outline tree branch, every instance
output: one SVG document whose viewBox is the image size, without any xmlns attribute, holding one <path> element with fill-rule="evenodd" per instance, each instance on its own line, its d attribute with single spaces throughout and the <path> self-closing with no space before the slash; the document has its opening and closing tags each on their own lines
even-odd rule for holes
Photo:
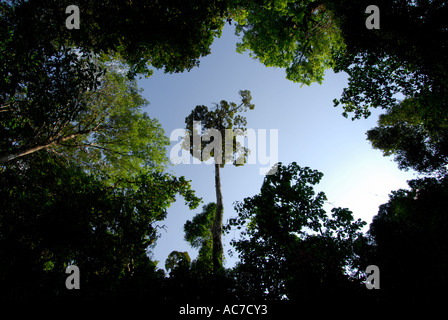
<svg viewBox="0 0 448 320">
<path fill-rule="evenodd" d="M 26 147 L 4 155 L 0 155 L 0 163 L 5 163 L 20 157 L 26 156 L 27 155 L 53 146 L 58 145 L 64 142 L 72 139 L 76 137 L 84 134 L 88 134 L 95 131 L 99 128 L 100 124 L 99 123 L 96 127 L 90 130 L 82 130 L 64 137 L 49 139 L 49 142 L 45 144 L 35 145 L 31 147 Z"/>
</svg>

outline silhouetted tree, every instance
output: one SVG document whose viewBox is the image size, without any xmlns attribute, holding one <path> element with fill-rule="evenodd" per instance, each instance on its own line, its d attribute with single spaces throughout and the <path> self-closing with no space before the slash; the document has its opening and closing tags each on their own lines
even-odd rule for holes
<svg viewBox="0 0 448 320">
<path fill-rule="evenodd" d="M 165 263 L 165 269 L 169 272 L 182 272 L 189 269 L 190 268 L 191 260 L 187 252 L 172 251 L 168 256 Z"/>
<path fill-rule="evenodd" d="M 349 77 L 349 82 L 340 99 L 335 100 L 335 104 L 343 104 L 345 116 L 353 112 L 353 118 L 368 117 L 372 108 L 390 109 L 399 103 L 398 94 L 417 100 L 426 116 L 436 122 L 441 118 L 446 119 L 446 106 L 448 99 L 448 93 L 446 80 L 448 69 L 447 58 L 448 50 L 445 44 L 448 40 L 447 21 L 448 8 L 445 1 L 431 1 L 381 0 L 374 3 L 380 9 L 380 30 L 370 30 L 365 27 L 365 21 L 368 15 L 365 11 L 368 5 L 374 4 L 366 0 L 325 1 L 329 9 L 333 11 L 343 35 L 346 46 L 345 52 L 336 57 L 335 72 L 345 71 Z"/>
<path fill-rule="evenodd" d="M 215 37 L 219 37 L 225 22 L 227 2 L 222 0 L 185 2 L 181 0 L 169 1 L 154 1 L 146 0 L 134 2 L 124 2 L 119 0 L 97 1 L 84 0 L 70 1 L 44 0 L 33 0 L 27 1 L 14 0 L 1 2 L 2 21 L 10 23 L 15 29 L 13 35 L 21 40 L 20 47 L 33 46 L 37 41 L 48 45 L 62 45 L 78 48 L 84 52 L 113 54 L 121 57 L 130 66 L 129 75 L 134 76 L 139 73 L 151 75 L 150 64 L 156 68 L 162 68 L 167 72 L 178 72 L 191 69 L 199 64 L 199 58 L 210 53 L 210 47 Z M 65 12 L 66 6 L 77 4 L 80 11 L 80 28 L 76 30 L 68 30 L 64 24 L 68 16 Z"/>
<path fill-rule="evenodd" d="M 395 106 L 379 117 L 378 126 L 372 129 L 367 132 L 367 138 L 372 144 L 374 148 L 382 150 L 385 156 L 394 155 L 400 169 L 413 169 L 423 174 L 436 175 L 441 177 L 447 173 L 448 155 L 448 119 L 442 118 L 435 122 L 430 119 L 426 118 L 425 113 L 417 99 L 408 98 L 402 101 L 399 105 Z"/>
<path fill-rule="evenodd" d="M 3 297 L 12 300 L 43 298 L 56 298 L 60 296 L 80 294 L 65 289 L 65 269 L 69 263 L 80 267 L 83 299 L 117 296 L 121 284 L 132 282 L 134 276 L 143 279 L 145 271 L 153 274 L 152 280 L 157 278 L 155 264 L 147 257 L 147 251 L 158 239 L 157 223 L 166 217 L 168 206 L 175 201 L 176 194 L 181 194 L 192 209 L 200 203 L 184 177 L 176 178 L 168 174 L 143 172 L 135 174 L 132 180 L 111 186 L 100 179 L 85 172 L 79 167 L 60 158 L 43 153 L 28 156 L 27 161 L 21 160 L 5 165 L 0 172 L 0 202 L 2 210 L 0 217 L 0 280 Z"/>
<path fill-rule="evenodd" d="M 369 231 L 374 241 L 374 251 L 372 259 L 381 271 L 381 292 L 382 300 L 421 304 L 425 302 L 432 302 L 441 301 L 441 293 L 448 283 L 447 271 L 448 255 L 448 237 L 446 231 L 448 224 L 447 208 L 448 204 L 448 180 L 445 176 L 443 179 L 427 178 L 409 181 L 410 190 L 401 189 L 391 193 L 389 202 L 380 206 L 378 213 L 373 219 Z"/>
<path fill-rule="evenodd" d="M 315 193 L 312 186 L 319 182 L 323 174 L 307 167 L 301 167 L 294 163 L 284 167 L 280 162 L 276 173 L 265 177 L 260 193 L 234 205 L 239 217 L 230 219 L 226 229 L 236 226 L 244 229 L 241 238 L 231 242 L 238 253 L 241 261 L 236 268 L 236 273 L 243 282 L 239 285 L 247 288 L 249 297 L 276 300 L 286 298 L 296 301 L 328 296 L 337 292 L 345 292 L 350 289 L 356 289 L 358 267 L 357 262 L 356 247 L 362 243 L 363 237 L 360 230 L 366 222 L 353 219 L 352 212 L 347 209 L 337 208 L 332 209 L 332 214 L 330 218 L 323 208 L 326 197 L 323 192 Z"/>
</svg>

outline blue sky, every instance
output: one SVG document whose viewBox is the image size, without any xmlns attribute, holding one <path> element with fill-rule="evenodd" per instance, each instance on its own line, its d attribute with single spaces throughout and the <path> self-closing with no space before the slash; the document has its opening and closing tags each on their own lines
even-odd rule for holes
<svg viewBox="0 0 448 320">
<path fill-rule="evenodd" d="M 333 99 L 339 98 L 347 82 L 347 75 L 328 71 L 323 83 L 303 87 L 286 79 L 284 69 L 266 67 L 246 54 L 235 53 L 235 46 L 238 39 L 234 34 L 233 26 L 226 25 L 221 38 L 215 40 L 211 48 L 211 54 L 201 60 L 200 66 L 190 71 L 179 74 L 165 74 L 157 69 L 150 78 L 139 80 L 139 86 L 144 89 L 143 95 L 151 104 L 144 109 L 150 116 L 159 119 L 168 138 L 173 130 L 185 127 L 185 118 L 197 104 L 211 106 L 221 100 L 240 102 L 238 90 L 250 90 L 255 109 L 244 114 L 247 119 L 247 128 L 258 129 L 278 129 L 278 160 L 284 164 L 293 162 L 319 170 L 325 175 L 315 190 L 325 192 L 328 198 L 327 213 L 333 207 L 346 207 L 353 211 L 355 217 L 370 223 L 380 204 L 387 202 L 389 191 L 407 187 L 406 181 L 415 177 L 414 173 L 399 171 L 392 158 L 383 157 L 381 151 L 374 150 L 366 139 L 365 132 L 375 126 L 379 112 L 375 110 L 370 118 L 353 121 L 342 116 L 342 107 L 333 108 Z M 266 166 L 259 164 L 249 164 L 242 167 L 227 166 L 220 171 L 224 204 L 224 222 L 235 214 L 232 203 L 259 193 L 264 176 L 259 175 L 259 168 Z M 161 236 L 153 253 L 155 259 L 160 261 L 159 267 L 163 268 L 165 260 L 171 251 L 188 251 L 193 260 L 198 253 L 183 240 L 183 224 L 201 210 L 201 206 L 192 212 L 184 204 L 184 200 L 180 199 L 168 209 L 167 219 L 158 225 L 166 225 L 166 232 L 161 229 Z M 172 173 L 183 176 L 192 181 L 192 187 L 203 200 L 203 204 L 216 201 L 213 165 L 180 164 L 171 168 Z M 231 233 L 223 238 L 227 267 L 231 267 L 236 260 L 227 256 L 227 250 L 231 248 L 228 243 L 236 234 Z"/>
</svg>

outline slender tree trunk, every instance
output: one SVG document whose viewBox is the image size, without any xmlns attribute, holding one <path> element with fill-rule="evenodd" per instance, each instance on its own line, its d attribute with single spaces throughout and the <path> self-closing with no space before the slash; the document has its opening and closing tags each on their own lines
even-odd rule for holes
<svg viewBox="0 0 448 320">
<path fill-rule="evenodd" d="M 223 258 L 222 233 L 223 207 L 220 177 L 220 165 L 215 163 L 215 180 L 216 198 L 217 200 L 215 217 L 212 231 L 213 241 L 213 248 L 212 255 L 213 269 L 215 275 L 223 268 L 222 262 Z"/>
</svg>

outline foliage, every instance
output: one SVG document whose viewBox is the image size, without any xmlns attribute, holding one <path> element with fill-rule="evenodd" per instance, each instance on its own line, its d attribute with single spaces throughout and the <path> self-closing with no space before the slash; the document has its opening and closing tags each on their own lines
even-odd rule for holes
<svg viewBox="0 0 448 320">
<path fill-rule="evenodd" d="M 267 0 L 263 1 L 231 1 L 231 17 L 237 22 L 236 33 L 242 38 L 237 47 L 238 52 L 249 51 L 252 56 L 267 66 L 286 68 L 287 79 L 309 85 L 314 82 L 322 83 L 325 70 L 332 68 L 335 72 L 346 72 L 349 77 L 348 87 L 344 89 L 341 98 L 334 100 L 335 106 L 342 104 L 344 109 L 344 116 L 354 112 L 353 119 L 370 116 L 372 108 L 390 109 L 398 104 L 397 95 L 418 99 L 427 117 L 435 121 L 446 116 L 445 105 L 448 100 L 446 79 L 448 67 L 446 62 L 447 50 L 444 44 L 448 39 L 446 16 L 448 8 L 443 1 L 420 2 L 401 0 L 380 0 L 374 4 L 380 8 L 381 30 L 366 29 L 365 22 L 368 16 L 364 10 L 371 4 L 368 0 L 316 1 L 280 0 L 276 1 Z"/>
<path fill-rule="evenodd" d="M 272 299 L 286 298 L 296 300 L 302 299 L 308 294 L 310 298 L 317 294 L 326 294 L 330 291 L 349 287 L 349 277 L 343 273 L 345 268 L 356 269 L 356 259 L 355 248 L 362 239 L 361 229 L 365 223 L 360 220 L 354 221 L 352 214 L 348 209 L 334 208 L 330 219 L 323 208 L 326 197 L 323 192 L 315 193 L 313 187 L 322 177 L 322 173 L 307 167 L 300 167 L 295 162 L 287 166 L 279 165 L 277 174 L 266 176 L 259 194 L 234 204 L 239 217 L 231 219 L 226 227 L 227 232 L 231 227 L 246 228 L 242 233 L 242 238 L 231 241 L 241 260 L 237 268 L 238 272 L 243 275 L 243 280 L 249 282 L 241 284 L 249 289 L 249 295 L 253 297 Z"/>
<path fill-rule="evenodd" d="M 94 128 L 87 134 L 78 136 L 58 145 L 55 151 L 68 157 L 76 159 L 91 171 L 107 173 L 108 176 L 115 176 L 122 179 L 131 173 L 142 169 L 151 170 L 157 169 L 161 171 L 166 167 L 168 160 L 165 154 L 165 147 L 170 143 L 157 119 L 150 118 L 146 112 L 142 112 L 141 108 L 148 103 L 142 96 L 135 80 L 130 80 L 117 70 L 116 71 L 109 67 L 111 70 L 103 77 L 100 87 L 95 91 L 87 93 L 86 99 L 89 103 L 89 110 L 80 116 L 78 127 L 83 125 L 88 128 Z"/>
<path fill-rule="evenodd" d="M 325 70 L 334 67 L 334 54 L 344 50 L 344 42 L 338 27 L 334 21 L 333 13 L 327 9 L 323 2 L 308 0 L 304 1 L 290 0 L 273 1 L 267 0 L 265 1 L 236 1 L 235 5 L 238 9 L 233 16 L 237 23 L 236 28 L 236 34 L 241 36 L 241 41 L 237 46 L 237 52 L 243 52 L 249 49 L 251 56 L 267 66 L 286 68 L 287 79 L 304 84 L 309 85 L 313 82 L 322 83 Z"/>
<path fill-rule="evenodd" d="M 73 158 L 91 171 L 101 172 L 119 176 L 142 167 L 163 169 L 167 161 L 164 150 L 169 141 L 157 120 L 150 117 L 140 110 L 147 102 L 140 94 L 135 80 L 129 80 L 116 68 L 109 66 L 107 73 L 97 80 L 97 87 L 93 90 L 80 89 L 77 99 L 73 99 L 73 93 L 69 88 L 61 95 L 66 86 L 72 86 L 72 81 L 57 83 L 52 87 L 44 81 L 36 83 L 33 75 L 27 83 L 22 83 L 21 87 L 29 93 L 24 96 L 16 95 L 8 97 L 1 112 L 2 146 L 4 162 L 41 150 L 63 155 L 67 158 Z M 57 70 L 48 75 L 44 69 L 43 74 L 50 76 L 59 76 Z M 73 79 L 68 73 L 66 79 Z M 48 62 L 55 59 L 46 57 Z"/>
<path fill-rule="evenodd" d="M 215 163 L 219 163 L 222 168 L 226 163 L 231 162 L 236 166 L 242 165 L 246 162 L 249 151 L 246 147 L 241 146 L 235 137 L 243 135 L 247 121 L 245 117 L 237 113 L 253 110 L 255 106 L 251 102 L 252 97 L 249 90 L 243 90 L 239 92 L 241 98 L 241 102 L 238 106 L 236 103 L 223 100 L 210 111 L 207 106 L 199 105 L 195 108 L 185 120 L 187 133 L 189 140 L 188 146 L 186 146 L 192 155 L 202 161 L 206 161 L 208 154 L 203 151 L 207 146 L 217 142 L 215 139 L 207 143 L 204 136 L 209 134 L 213 136 L 214 134 L 213 130 L 217 130 L 216 133 L 219 133 L 222 139 L 221 144 L 221 150 L 214 148 L 209 154 L 215 158 Z M 195 136 L 201 136 L 201 145 L 197 146 L 194 139 Z M 194 124 L 195 120 L 201 122 L 201 127 L 197 128 Z M 233 130 L 232 138 L 228 136 L 226 130 Z M 226 147 L 227 144 L 232 148 Z M 196 150 L 200 151 L 199 155 Z"/>
<path fill-rule="evenodd" d="M 446 174 L 448 161 L 448 138 L 447 121 L 443 119 L 439 119 L 438 123 L 431 122 L 425 117 L 425 113 L 417 99 L 408 98 L 404 100 L 398 105 L 390 109 L 384 114 L 379 117 L 378 126 L 372 129 L 367 132 L 367 138 L 372 144 L 374 148 L 382 150 L 385 156 L 391 155 L 395 155 L 395 160 L 401 169 L 407 169 L 412 168 L 420 173 L 437 175 L 441 177 Z"/>
<path fill-rule="evenodd" d="M 126 65 L 119 61 L 110 62 L 110 56 L 94 54 L 80 49 L 74 49 L 63 44 L 58 45 L 45 33 L 39 37 L 27 39 L 33 32 L 26 23 L 38 13 L 31 14 L 31 2 L 15 8 L 2 4 L 1 35 L 5 40 L 0 47 L 1 66 L 0 85 L 1 89 L 0 96 L 0 162 L 6 162 L 42 150 L 55 153 L 77 161 L 89 171 L 122 179 L 131 172 L 144 167 L 149 170 L 165 168 L 167 161 L 164 149 L 169 142 L 157 120 L 151 118 L 140 109 L 148 102 L 142 97 L 135 81 L 126 77 L 127 69 Z M 36 29 L 42 25 L 38 23 Z"/>
<path fill-rule="evenodd" d="M 79 54 L 75 50 L 65 47 L 54 48 L 47 44 L 36 43 L 34 47 L 29 43 L 23 44 L 24 39 L 17 35 L 20 31 L 12 30 L 12 26 L 6 25 L 0 31 L 5 39 L 0 48 L 1 66 L 0 85 L 1 89 L 0 98 L 1 162 L 7 161 L 28 153 L 39 147 L 51 146 L 67 139 L 73 135 L 88 134 L 92 128 L 87 128 L 79 119 L 88 109 L 88 103 L 82 97 L 87 90 L 96 90 L 101 70 L 94 62 L 90 54 Z M 15 28 L 20 29 L 20 21 Z"/>
<path fill-rule="evenodd" d="M 191 260 L 187 252 L 172 251 L 168 256 L 165 263 L 165 269 L 169 272 L 181 272 L 189 269 L 190 268 Z"/>
<path fill-rule="evenodd" d="M 366 0 L 348 1 L 328 1 L 328 6 L 338 18 L 340 28 L 343 34 L 346 45 L 346 52 L 336 58 L 335 72 L 345 71 L 349 76 L 349 83 L 339 100 L 335 100 L 335 105 L 342 104 L 345 110 L 344 115 L 354 111 L 354 118 L 369 117 L 371 108 L 391 109 L 398 104 L 397 94 L 418 100 L 427 117 L 436 122 L 441 117 L 446 118 L 447 86 L 446 78 L 448 69 L 446 58 L 448 53 L 445 44 L 448 38 L 446 14 L 448 10 L 445 1 L 427 1 L 385 0 L 374 2 L 380 9 L 381 26 L 379 30 L 370 30 L 364 27 L 367 15 L 363 10 L 372 3 Z"/>
<path fill-rule="evenodd" d="M 198 257 L 192 263 L 192 269 L 197 270 L 198 276 L 211 273 L 212 271 L 212 261 L 213 239 L 212 235 L 213 223 L 215 219 L 216 207 L 216 203 L 210 203 L 203 206 L 202 212 L 197 214 L 191 221 L 189 220 L 185 223 L 184 228 L 185 235 L 184 239 L 190 243 L 193 248 L 199 249 Z"/>
<path fill-rule="evenodd" d="M 380 206 L 378 213 L 374 218 L 370 226 L 369 233 L 374 242 L 374 249 L 371 258 L 375 260 L 381 271 L 381 298 L 385 301 L 404 301 L 421 305 L 428 302 L 435 303 L 440 297 L 440 290 L 446 286 L 448 281 L 446 273 L 448 262 L 448 241 L 446 231 L 448 224 L 448 217 L 446 213 L 448 194 L 448 180 L 446 176 L 442 179 L 426 178 L 409 181 L 410 190 L 400 190 L 392 192 L 388 202 Z"/>
<path fill-rule="evenodd" d="M 112 53 L 120 55 L 129 65 L 129 75 L 134 76 L 140 73 L 151 75 L 150 65 L 159 68 L 164 68 L 166 72 L 178 72 L 191 69 L 199 64 L 199 58 L 210 53 L 210 46 L 215 37 L 220 37 L 226 13 L 226 1 L 219 0 L 213 1 L 184 1 L 180 0 L 168 1 L 124 1 L 116 0 L 100 1 L 78 0 L 74 1 L 44 0 L 33 0 L 25 1 L 13 0 L 3 4 L 2 7 L 12 13 L 11 20 L 24 22 L 28 30 L 23 35 L 25 41 L 35 38 L 44 38 L 57 45 L 66 45 L 78 48 L 85 52 L 103 53 L 108 54 Z M 80 10 L 80 30 L 67 30 L 64 22 L 68 16 L 65 12 L 65 8 L 70 5 L 77 5 Z"/>
<path fill-rule="evenodd" d="M 35 154 L 23 160 L 8 164 L 1 174 L 1 201 L 0 232 L 1 278 L 3 294 L 10 299 L 27 299 L 39 294 L 54 298 L 64 287 L 64 270 L 68 264 L 75 264 L 82 270 L 84 297 L 116 294 L 114 286 L 130 281 L 134 275 L 140 275 L 143 270 L 155 269 L 147 255 L 147 251 L 155 242 L 158 237 L 157 222 L 165 219 L 169 205 L 175 201 L 176 194 L 182 195 L 191 208 L 197 207 L 199 200 L 190 189 L 189 183 L 182 178 L 176 178 L 167 174 L 142 172 L 134 177 L 132 187 L 128 183 L 111 187 L 95 177 L 84 172 L 79 166 L 68 164 L 57 157 L 50 157 L 45 154 Z M 26 273 L 30 277 L 22 277 Z"/>
</svg>

